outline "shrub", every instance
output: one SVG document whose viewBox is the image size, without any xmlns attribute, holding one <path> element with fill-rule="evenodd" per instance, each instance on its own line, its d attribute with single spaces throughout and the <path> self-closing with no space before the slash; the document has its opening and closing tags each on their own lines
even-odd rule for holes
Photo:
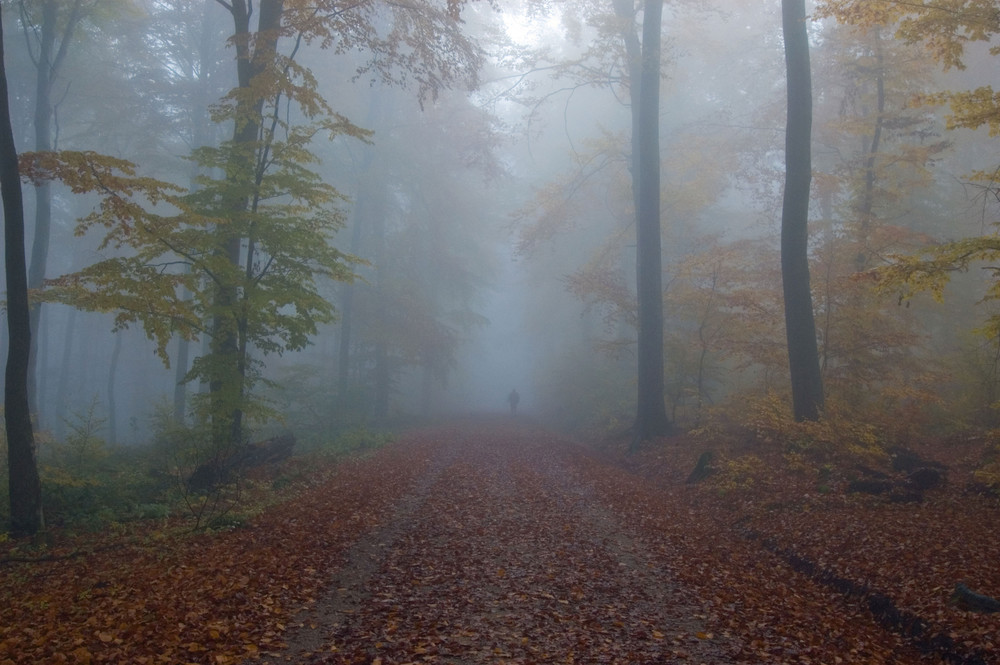
<svg viewBox="0 0 1000 665">
<path fill-rule="evenodd" d="M 67 423 L 69 433 L 64 441 L 53 440 L 43 432 L 36 436 L 39 448 L 39 470 L 42 482 L 43 501 L 49 524 L 99 528 L 109 523 L 142 518 L 150 509 L 141 507 L 163 503 L 169 483 L 149 472 L 149 451 L 141 448 L 111 448 L 100 435 L 105 420 L 97 415 L 97 403 L 95 399 L 86 411 L 75 413 Z"/>
</svg>

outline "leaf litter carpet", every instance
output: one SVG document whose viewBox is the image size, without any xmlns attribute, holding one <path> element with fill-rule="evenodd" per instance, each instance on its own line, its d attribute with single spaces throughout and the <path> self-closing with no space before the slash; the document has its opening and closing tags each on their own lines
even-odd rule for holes
<svg viewBox="0 0 1000 665">
<path fill-rule="evenodd" d="M 356 547 L 347 570 L 340 573 L 319 618 L 310 616 L 292 637 L 292 652 L 299 643 L 304 649 L 271 660 L 321 664 L 434 662 L 465 663 L 594 663 L 727 662 L 720 642 L 713 642 L 698 615 L 698 604 L 680 592 L 668 566 L 618 525 L 618 520 L 601 505 L 572 462 L 569 445 L 536 429 L 492 426 L 488 428 L 455 428 L 424 435 L 425 474 L 388 523 Z"/>
<path fill-rule="evenodd" d="M 153 524 L 115 535 L 83 536 L 54 544 L 33 563 L 10 541 L 0 551 L 0 663 L 268 664 L 517 663 L 994 663 L 997 620 L 943 606 L 925 612 L 929 628 L 949 637 L 948 659 L 879 624 L 863 598 L 851 598 L 798 571 L 760 539 L 745 538 L 742 513 L 701 489 L 643 478 L 545 430 L 507 419 L 471 421 L 417 431 L 368 456 L 295 474 L 293 498 L 271 506 L 241 529 L 186 535 Z M 842 554 L 840 571 L 865 571 L 863 579 L 880 580 L 870 570 L 882 551 L 868 540 Z M 965 571 L 993 567 L 997 550 L 976 539 L 961 564 Z M 984 538 L 996 535 L 996 508 L 983 505 L 974 512 Z M 812 512 L 801 517 L 817 533 L 830 531 Z M 771 524 L 770 533 L 807 540 L 811 530 L 788 534 Z M 928 599 L 943 595 L 925 584 Z M 933 521 L 923 509 L 924 532 Z"/>
</svg>

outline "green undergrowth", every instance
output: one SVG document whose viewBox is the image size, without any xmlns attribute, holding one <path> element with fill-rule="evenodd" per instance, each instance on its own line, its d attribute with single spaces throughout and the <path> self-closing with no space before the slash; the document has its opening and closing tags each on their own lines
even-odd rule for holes
<svg viewBox="0 0 1000 665">
<path fill-rule="evenodd" d="M 241 469 L 208 489 L 193 490 L 188 481 L 196 467 L 209 461 L 227 459 L 237 448 L 219 450 L 212 447 L 202 428 L 186 426 L 164 416 L 155 419 L 152 440 L 136 445 L 111 445 L 103 436 L 104 424 L 92 408 L 67 423 L 68 434 L 60 441 L 46 431 L 35 434 L 46 528 L 72 533 L 127 531 L 148 521 L 186 530 L 228 530 L 242 527 L 268 506 L 293 496 L 345 457 L 373 451 L 393 441 L 392 434 L 358 426 L 325 438 L 313 435 L 305 447 L 297 443 L 290 458 L 254 468 Z M 9 523 L 9 503 L 6 440 L 0 431 L 0 525 Z"/>
</svg>

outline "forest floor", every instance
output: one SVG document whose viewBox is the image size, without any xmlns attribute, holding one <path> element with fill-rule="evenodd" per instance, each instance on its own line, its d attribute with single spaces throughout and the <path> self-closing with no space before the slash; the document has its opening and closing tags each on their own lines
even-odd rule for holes
<svg viewBox="0 0 1000 665">
<path fill-rule="evenodd" d="M 1000 505 L 996 498 L 961 491 L 956 482 L 912 504 L 816 487 L 815 478 L 761 473 L 759 478 L 689 485 L 684 482 L 699 452 L 675 442 L 626 458 L 613 449 L 596 452 L 526 423 L 494 418 L 412 431 L 390 446 L 327 468 L 285 467 L 290 499 L 274 503 L 237 529 L 187 534 L 165 522 L 60 540 L 32 553 L 23 543 L 5 542 L 0 550 L 0 664 L 13 663 L 379 663 L 999 663 L 1000 615 L 971 612 L 948 602 L 956 581 L 995 597 L 1000 591 Z"/>
</svg>

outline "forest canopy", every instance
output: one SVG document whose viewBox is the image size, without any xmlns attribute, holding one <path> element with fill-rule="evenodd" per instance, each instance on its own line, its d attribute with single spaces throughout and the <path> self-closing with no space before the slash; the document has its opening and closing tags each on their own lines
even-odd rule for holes
<svg viewBox="0 0 1000 665">
<path fill-rule="evenodd" d="M 846 449 L 858 442 L 827 441 L 834 431 L 865 431 L 863 449 L 887 449 L 912 437 L 994 432 L 1000 395 L 1000 290 L 996 140 L 1000 115 L 990 77 L 996 63 L 1000 12 L 986 0 L 831 0 L 804 4 L 805 17 L 792 20 L 810 80 L 787 75 L 793 2 L 526 2 L 509 4 L 424 0 L 402 3 L 156 0 L 13 0 L 2 4 L 13 131 L 25 194 L 27 278 L 32 336 L 27 391 L 42 466 L 82 428 L 115 451 L 190 439 L 187 467 L 292 429 L 303 446 L 318 446 L 351 431 L 385 431 L 424 417 L 507 409 L 506 396 L 517 389 L 521 411 L 588 438 L 632 433 L 636 443 L 689 432 L 754 438 L 762 421 L 782 436 Z M 790 277 L 783 262 L 781 213 L 797 174 L 799 275 Z M 789 332 L 805 338 L 813 405 L 798 410 Z M 790 284 L 805 308 L 787 315 Z M 787 157 L 809 147 L 808 167 Z"/>
</svg>

